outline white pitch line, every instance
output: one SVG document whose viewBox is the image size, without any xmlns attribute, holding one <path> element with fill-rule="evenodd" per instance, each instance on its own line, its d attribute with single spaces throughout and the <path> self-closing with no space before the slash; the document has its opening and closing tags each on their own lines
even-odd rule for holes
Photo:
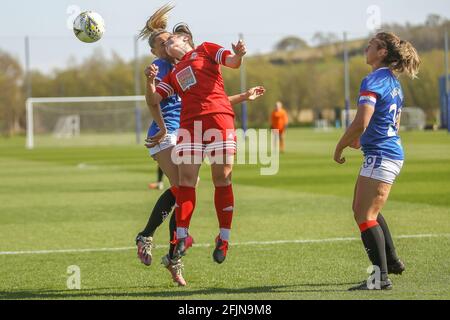
<svg viewBox="0 0 450 320">
<path fill-rule="evenodd" d="M 25 251 L 10 251 L 0 252 L 0 256 L 11 255 L 35 255 L 46 254 L 69 253 L 84 253 L 107 252 L 114 252 L 135 250 L 137 247 L 119 247 L 117 248 L 104 248 L 82 249 L 49 250 Z M 281 244 L 302 244 L 325 243 L 359 241 L 361 240 L 358 238 L 352 238 L 339 238 L 317 239 L 291 240 L 263 241 L 258 241 L 240 242 L 232 243 L 232 246 L 274 245 Z M 415 235 L 401 235 L 394 238 L 399 239 L 410 239 L 433 238 L 450 238 L 450 234 L 419 234 Z M 211 247 L 211 244 L 194 244 L 194 247 Z M 169 246 L 157 246 L 156 249 L 166 248 Z"/>
</svg>

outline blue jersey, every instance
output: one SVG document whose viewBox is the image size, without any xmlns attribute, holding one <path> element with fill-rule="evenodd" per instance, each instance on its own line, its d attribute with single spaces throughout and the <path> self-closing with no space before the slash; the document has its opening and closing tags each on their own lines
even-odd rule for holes
<svg viewBox="0 0 450 320">
<path fill-rule="evenodd" d="M 168 134 L 175 132 L 180 126 L 181 100 L 178 95 L 173 95 L 161 101 L 160 105 L 162 114 L 167 130 Z M 163 78 L 172 71 L 173 67 L 172 64 L 162 59 L 157 59 L 152 63 L 159 67 L 159 72 L 156 78 L 157 81 L 162 81 Z M 160 130 L 157 124 L 153 121 L 148 131 L 148 136 L 153 136 L 157 134 Z"/>
<path fill-rule="evenodd" d="M 403 95 L 400 83 L 396 77 L 389 68 L 381 68 L 368 75 L 362 82 L 358 104 L 358 106 L 367 105 L 374 107 L 374 113 L 366 130 L 361 137 L 361 145 L 365 156 L 378 156 L 394 160 L 404 160 L 404 153 L 400 138 L 398 134 L 397 126 L 403 105 Z"/>
</svg>

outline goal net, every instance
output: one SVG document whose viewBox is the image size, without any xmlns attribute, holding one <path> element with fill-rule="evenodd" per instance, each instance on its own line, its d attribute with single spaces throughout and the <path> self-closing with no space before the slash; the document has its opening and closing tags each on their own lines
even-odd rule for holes
<svg viewBox="0 0 450 320">
<path fill-rule="evenodd" d="M 143 142 L 152 118 L 146 104 L 144 96 L 116 96 L 114 97 L 84 97 L 62 98 L 31 98 L 27 100 L 27 137 L 26 148 L 31 149 L 37 147 L 60 146 L 88 146 L 111 145 L 129 145 Z"/>
<path fill-rule="evenodd" d="M 426 126 L 426 116 L 425 112 L 421 109 L 416 107 L 404 107 L 406 108 L 402 108 L 401 119 L 400 126 L 401 124 L 401 129 L 406 130 L 424 130 Z"/>
<path fill-rule="evenodd" d="M 424 130 L 426 126 L 426 115 L 424 111 L 420 108 L 416 107 L 403 107 L 401 115 L 401 130 Z M 349 109 L 349 117 L 350 123 L 354 121 L 355 117 L 356 117 L 357 109 Z M 345 124 L 346 114 L 347 116 L 347 111 L 343 109 L 342 116 L 342 123 Z"/>
</svg>

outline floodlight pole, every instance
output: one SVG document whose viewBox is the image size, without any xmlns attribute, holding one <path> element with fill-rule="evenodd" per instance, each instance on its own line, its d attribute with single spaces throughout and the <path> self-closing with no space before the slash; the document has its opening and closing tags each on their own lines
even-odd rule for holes
<svg viewBox="0 0 450 320">
<path fill-rule="evenodd" d="M 350 125 L 350 91 L 349 70 L 349 60 L 347 44 L 347 34 L 345 31 L 343 35 L 344 63 L 344 78 L 345 84 L 344 82 L 345 88 L 345 123 L 347 129 Z"/>
<path fill-rule="evenodd" d="M 241 92 L 245 92 L 247 89 L 246 71 L 245 66 L 245 60 L 243 60 L 240 69 L 240 74 Z M 244 100 L 242 103 L 242 126 L 244 133 L 246 133 L 248 129 L 247 105 L 247 104 L 246 100 L 245 102 Z M 244 36 L 242 33 L 238 35 L 240 40 L 244 40 Z"/>
<path fill-rule="evenodd" d="M 134 48 L 135 68 L 134 66 L 135 72 L 134 74 L 135 78 L 135 95 L 138 96 L 140 95 L 141 82 L 140 75 L 139 51 L 139 37 L 135 35 L 134 40 Z M 142 129 L 141 124 L 141 111 L 139 102 L 136 101 L 135 108 L 135 115 L 136 127 L 135 125 L 136 133 L 136 143 L 139 144 L 141 143 L 141 133 Z"/>
<path fill-rule="evenodd" d="M 445 33 L 445 93 L 446 99 L 445 99 L 447 110 L 447 129 L 450 134 L 450 102 L 449 73 L 449 63 L 448 59 L 449 51 L 448 34 L 448 30 L 446 30 Z"/>
<path fill-rule="evenodd" d="M 29 38 L 27 35 L 25 38 L 25 63 L 26 83 L 26 95 L 29 99 L 32 95 L 32 82 L 30 68 L 30 43 Z"/>
<path fill-rule="evenodd" d="M 31 150 L 34 146 L 33 127 L 33 112 L 32 105 L 30 100 L 32 96 L 32 83 L 30 67 L 30 43 L 29 38 L 27 35 L 25 38 L 25 74 L 26 80 L 25 84 L 26 88 L 26 123 L 27 129 L 26 127 L 27 136 L 26 141 L 27 149 Z"/>
</svg>

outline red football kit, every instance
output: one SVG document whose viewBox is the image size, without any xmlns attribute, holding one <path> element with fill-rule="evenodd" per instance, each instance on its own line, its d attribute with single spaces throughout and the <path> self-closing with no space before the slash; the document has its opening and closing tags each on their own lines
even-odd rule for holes
<svg viewBox="0 0 450 320">
<path fill-rule="evenodd" d="M 186 54 L 175 67 L 157 86 L 156 92 L 164 99 L 176 93 L 180 96 L 182 103 L 179 136 L 178 140 L 177 151 L 183 153 L 201 152 L 206 153 L 225 150 L 234 154 L 236 150 L 236 140 L 234 122 L 235 115 L 227 94 L 225 92 L 223 79 L 220 66 L 225 64 L 226 59 L 232 52 L 212 43 L 204 43 L 194 50 Z M 208 132 L 211 128 L 220 133 L 220 137 L 216 134 Z"/>
<path fill-rule="evenodd" d="M 235 155 L 236 151 L 236 137 L 234 123 L 234 111 L 224 88 L 224 83 L 220 68 L 225 62 L 231 52 L 215 44 L 209 43 L 204 43 L 194 50 L 186 54 L 170 73 L 158 84 L 156 91 L 163 99 L 177 93 L 182 101 L 180 126 L 176 151 L 179 155 L 204 155 L 220 156 L 224 153 Z M 219 221 L 220 233 L 216 240 L 215 261 L 222 264 L 227 252 L 234 209 L 234 199 L 232 185 L 215 188 L 215 204 L 217 216 Z M 196 203 L 196 188 L 180 185 L 176 203 L 177 239 L 187 239 L 191 219 Z"/>
</svg>

